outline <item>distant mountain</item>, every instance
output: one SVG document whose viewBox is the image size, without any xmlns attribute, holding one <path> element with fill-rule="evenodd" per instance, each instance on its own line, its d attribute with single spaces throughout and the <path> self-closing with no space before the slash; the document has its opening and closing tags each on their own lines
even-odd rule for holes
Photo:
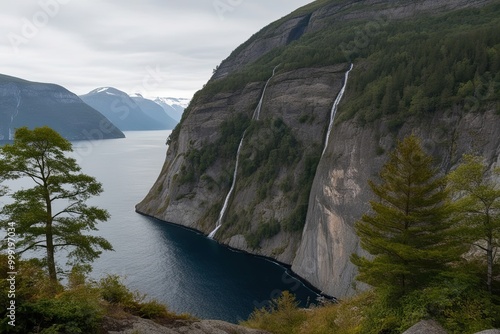
<svg viewBox="0 0 500 334">
<path fill-rule="evenodd" d="M 158 124 L 162 124 L 166 129 L 173 129 L 180 120 L 175 119 L 167 114 L 163 107 L 157 103 L 151 100 L 145 98 L 139 94 L 135 94 L 130 96 L 133 100 L 143 111 L 147 115 L 158 122 Z"/>
<path fill-rule="evenodd" d="M 83 102 L 80 98 L 63 87 L 53 84 L 31 82 L 14 77 L 0 74 L 0 140 L 7 140 L 12 139 L 16 128 L 26 126 L 30 129 L 41 126 L 49 126 L 58 132 L 64 137 L 69 140 L 103 139 L 114 138 L 123 138 L 124 134 L 100 113 Z"/>
<path fill-rule="evenodd" d="M 83 101 L 100 112 L 123 131 L 158 130 L 164 130 L 173 129 L 179 121 L 174 118 L 169 116 L 163 107 L 151 100 L 145 98 L 139 94 L 134 94 L 130 96 L 126 93 L 115 88 L 109 87 L 102 87 L 94 90 L 80 97 Z"/>
<path fill-rule="evenodd" d="M 102 87 L 94 90 L 80 97 L 83 101 L 100 112 L 118 127 L 121 131 L 155 130 L 163 130 L 168 128 L 165 125 L 150 116 L 126 93 L 117 89 L 110 87 Z"/>
<path fill-rule="evenodd" d="M 184 98 L 161 97 L 157 97 L 154 101 L 158 104 L 163 107 L 163 108 L 169 116 L 178 121 L 180 121 L 184 111 L 190 103 L 190 99 Z"/>
</svg>

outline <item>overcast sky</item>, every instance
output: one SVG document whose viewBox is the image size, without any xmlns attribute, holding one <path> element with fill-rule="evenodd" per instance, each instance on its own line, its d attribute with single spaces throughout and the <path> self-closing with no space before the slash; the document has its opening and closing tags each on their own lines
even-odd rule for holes
<svg viewBox="0 0 500 334">
<path fill-rule="evenodd" d="M 263 27 L 313 0 L 105 0 L 2 0 L 0 6 L 0 73 L 34 81 L 56 83 L 79 95 L 99 87 L 112 86 L 130 94 L 139 92 L 149 97 L 161 96 L 182 97 L 189 98 L 207 82 L 214 68 L 238 46 Z"/>
</svg>

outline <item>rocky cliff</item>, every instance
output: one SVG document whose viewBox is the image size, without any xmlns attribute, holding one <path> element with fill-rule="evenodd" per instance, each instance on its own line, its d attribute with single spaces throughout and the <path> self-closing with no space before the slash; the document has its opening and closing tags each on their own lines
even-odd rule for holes
<svg viewBox="0 0 500 334">
<path fill-rule="evenodd" d="M 352 226 L 368 208 L 371 195 L 366 182 L 375 178 L 398 139 L 414 131 L 421 136 L 427 150 L 436 157 L 444 172 L 453 168 L 462 154 L 472 152 L 484 155 L 492 167 L 497 164 L 500 151 L 497 76 L 499 54 L 494 37 L 485 39 L 489 53 L 484 67 L 474 67 L 476 71 L 457 69 L 463 59 L 446 50 L 468 49 L 451 45 L 458 38 L 438 39 L 462 28 L 463 21 L 471 21 L 484 27 L 483 36 L 493 35 L 495 15 L 499 10 L 494 1 L 423 1 L 317 1 L 264 28 L 232 53 L 220 66 L 203 90 L 197 93 L 179 125 L 171 134 L 165 164 L 156 183 L 143 201 L 136 206 L 137 211 L 208 233 L 215 231 L 214 238 L 227 245 L 253 253 L 271 257 L 291 265 L 294 271 L 324 292 L 337 297 L 352 295 L 358 287 L 355 282 L 356 268 L 348 261 L 351 253 L 362 253 Z M 344 76 L 352 61 L 354 65 L 326 150 L 322 155 L 334 100 L 344 84 Z M 436 57 L 442 59 L 437 68 L 444 68 L 445 74 L 431 69 Z M 262 100 L 258 120 L 254 115 Z M 448 56 L 433 56 L 431 52 L 439 52 Z M 411 57 L 411 46 L 417 49 Z M 474 59 L 485 52 L 478 51 Z"/>
<path fill-rule="evenodd" d="M 483 155 L 490 167 L 500 166 L 500 116 L 494 108 L 481 114 L 465 112 L 461 109 L 445 112 L 438 112 L 431 118 L 424 120 L 410 118 L 396 134 L 390 132 L 387 120 L 379 120 L 369 127 L 361 127 L 350 121 L 339 124 L 332 134 L 331 145 L 320 162 L 312 188 L 307 218 L 299 249 L 293 263 L 292 269 L 314 285 L 323 288 L 326 293 L 335 296 L 345 296 L 354 294 L 357 287 L 355 281 L 356 269 L 349 260 L 351 253 L 362 253 L 353 226 L 363 213 L 369 211 L 369 201 L 373 198 L 367 184 L 368 180 L 377 180 L 378 171 L 386 161 L 386 155 L 380 152 L 388 152 L 394 148 L 397 140 L 411 133 L 417 134 L 422 140 L 427 152 L 431 153 L 444 172 L 450 170 L 457 164 L 464 153 Z"/>
<path fill-rule="evenodd" d="M 281 262 L 292 263 L 300 238 L 301 228 L 297 205 L 307 204 L 309 184 L 306 190 L 298 188 L 301 183 L 307 183 L 312 165 L 319 155 L 333 97 L 340 88 L 346 65 L 342 65 L 310 69 L 305 69 L 277 74 L 270 82 L 263 100 L 260 121 L 255 123 L 247 133 L 242 148 L 242 162 L 230 208 L 216 237 L 220 241 L 237 248 L 264 255 L 272 255 Z M 247 120 L 251 117 L 262 93 L 264 83 L 252 83 L 237 92 L 217 94 L 207 103 L 194 106 L 183 123 L 176 141 L 171 143 L 162 173 L 145 200 L 137 206 L 138 211 L 152 215 L 160 219 L 199 229 L 207 234 L 215 228 L 215 223 L 230 185 L 234 167 L 236 153 L 235 149 L 243 132 L 228 137 L 226 143 L 233 141 L 233 149 L 226 154 L 220 152 L 219 130 L 223 124 L 232 128 L 235 114 L 242 113 Z M 275 222 L 288 221 L 290 225 L 253 248 L 247 246 L 245 235 L 257 231 L 260 226 L 271 226 Z M 218 157 L 199 177 L 194 176 L 195 180 L 186 180 L 191 168 L 201 163 L 191 156 L 201 155 L 200 150 L 216 143 L 218 147 L 211 153 Z M 288 145 L 287 151 L 278 152 L 276 147 Z M 250 160 L 259 158 L 259 166 L 254 166 Z M 278 160 L 279 156 L 293 159 L 289 162 Z M 291 144 L 282 142 L 286 138 Z M 293 227 L 298 222 L 299 228 Z"/>
</svg>

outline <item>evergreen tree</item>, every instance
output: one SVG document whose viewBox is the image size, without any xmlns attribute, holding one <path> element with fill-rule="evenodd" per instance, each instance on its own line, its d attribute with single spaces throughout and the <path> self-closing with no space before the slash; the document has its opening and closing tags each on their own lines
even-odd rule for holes
<svg viewBox="0 0 500 334">
<path fill-rule="evenodd" d="M 18 256 L 28 250 L 46 249 L 45 260 L 51 281 L 57 281 L 56 261 L 54 256 L 56 249 L 71 249 L 67 258 L 75 260 L 79 263 L 92 261 L 99 256 L 102 250 L 112 250 L 111 244 L 102 237 L 84 234 L 83 231 L 95 231 L 97 221 L 107 221 L 109 215 L 107 211 L 93 206 L 89 206 L 84 202 L 92 196 L 99 195 L 102 191 L 102 186 L 92 177 L 81 173 L 75 159 L 65 156 L 65 152 L 73 151 L 70 143 L 49 127 L 43 127 L 30 130 L 25 127 L 16 131 L 13 144 L 6 145 L 0 148 L 0 180 L 26 178 L 32 182 L 33 187 L 19 190 L 11 195 L 15 203 L 4 206 L 0 212 L 4 218 L 0 222 L 0 228 L 15 228 L 18 239 L 16 245 Z"/>
<path fill-rule="evenodd" d="M 482 158 L 470 155 L 463 155 L 464 162 L 453 171 L 449 176 L 450 188 L 457 199 L 454 203 L 455 213 L 457 214 L 459 222 L 457 229 L 462 240 L 470 245 L 474 245 L 480 249 L 485 253 L 487 266 L 486 282 L 488 290 L 492 292 L 494 262 L 496 253 L 500 245 L 500 186 L 492 179 L 487 177 L 488 168 L 484 163 Z M 500 177 L 500 169 L 496 169 L 493 176 Z"/>
<path fill-rule="evenodd" d="M 412 134 L 399 143 L 380 173 L 381 184 L 368 183 L 378 200 L 371 202 L 372 213 L 364 215 L 355 225 L 362 247 L 374 257 L 369 258 L 353 255 L 351 260 L 359 269 L 358 279 L 376 288 L 384 290 L 391 296 L 396 298 L 406 294 L 427 284 L 438 274 L 445 270 L 447 264 L 456 259 L 461 253 L 460 249 L 450 242 L 447 237 L 451 223 L 447 218 L 449 214 L 448 195 L 445 189 L 445 178 L 439 175 L 433 165 L 433 159 L 423 151 L 419 139 Z"/>
</svg>

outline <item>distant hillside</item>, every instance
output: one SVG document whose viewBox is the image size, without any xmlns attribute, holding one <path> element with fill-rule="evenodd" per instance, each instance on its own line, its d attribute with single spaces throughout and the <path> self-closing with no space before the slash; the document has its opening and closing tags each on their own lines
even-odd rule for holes
<svg viewBox="0 0 500 334">
<path fill-rule="evenodd" d="M 12 139 L 16 128 L 25 126 L 32 128 L 46 125 L 57 131 L 65 138 L 71 140 L 123 138 L 124 134 L 100 113 L 86 104 L 76 95 L 58 85 L 32 82 L 5 75 L 0 75 L 0 140 L 7 140 Z"/>
<path fill-rule="evenodd" d="M 173 129 L 178 122 L 168 116 L 162 108 L 153 101 L 145 99 L 141 96 L 130 97 L 127 93 L 111 87 L 102 87 L 94 90 L 80 97 L 83 101 L 100 112 L 123 131 L 160 130 Z"/>
<path fill-rule="evenodd" d="M 155 120 L 162 125 L 167 129 L 172 129 L 178 124 L 179 120 L 172 118 L 174 117 L 169 116 L 165 109 L 159 104 L 154 101 L 144 98 L 141 94 L 136 94 L 131 97 L 136 104 L 141 108 L 146 115 Z"/>
</svg>

